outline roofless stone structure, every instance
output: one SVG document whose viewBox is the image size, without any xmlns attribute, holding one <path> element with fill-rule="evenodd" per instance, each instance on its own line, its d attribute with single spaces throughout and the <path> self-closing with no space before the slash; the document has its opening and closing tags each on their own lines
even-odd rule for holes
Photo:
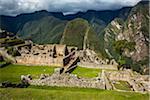
<svg viewBox="0 0 150 100">
<path fill-rule="evenodd" d="M 31 46 L 26 46 L 18 48 L 19 53 L 20 51 L 21 56 L 18 56 L 14 59 L 16 59 L 16 63 L 18 64 L 33 65 L 40 65 L 55 66 L 62 67 L 68 71 L 67 69 L 71 68 L 72 66 L 75 67 L 76 67 L 78 59 L 78 57 L 76 53 L 77 48 L 70 47 L 69 49 L 66 45 L 60 45 L 56 44 L 52 45 L 39 45 L 35 44 Z"/>
</svg>

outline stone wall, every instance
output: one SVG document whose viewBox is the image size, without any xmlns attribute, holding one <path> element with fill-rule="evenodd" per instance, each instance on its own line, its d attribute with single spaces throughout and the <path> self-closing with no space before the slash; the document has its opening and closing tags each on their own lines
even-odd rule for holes
<svg viewBox="0 0 150 100">
<path fill-rule="evenodd" d="M 88 68 L 94 68 L 101 69 L 105 69 L 118 70 L 116 65 L 106 64 L 99 64 L 87 62 L 83 62 L 81 60 L 78 64 L 78 66 Z"/>
<path fill-rule="evenodd" d="M 118 66 L 117 62 L 113 59 L 109 60 L 110 59 L 103 59 L 99 57 L 98 56 L 93 50 L 88 49 L 84 50 L 80 50 L 79 53 L 80 63 L 77 64 L 82 67 L 93 68 L 104 69 L 108 69 L 117 70 L 117 66 Z"/>
<path fill-rule="evenodd" d="M 92 88 L 105 89 L 105 84 L 103 84 L 103 81 L 99 79 L 95 78 L 88 79 L 84 78 L 80 78 L 75 75 L 71 74 L 60 74 L 62 75 L 55 73 L 53 75 L 49 76 L 44 79 L 41 79 L 31 80 L 28 82 L 32 85 L 39 85 L 54 86 L 58 86 L 73 87 L 79 87 L 88 88 Z"/>
<path fill-rule="evenodd" d="M 114 90 L 125 91 L 127 90 L 120 90 L 115 88 L 114 83 L 120 81 L 120 80 L 125 81 L 127 81 L 131 87 L 128 87 L 132 90 L 138 92 L 142 92 L 142 93 L 146 91 L 150 91 L 149 76 L 144 76 L 142 75 L 137 77 L 141 77 L 140 80 L 144 80 L 142 82 L 138 82 L 139 79 L 135 79 L 137 78 L 133 76 L 135 75 L 120 75 L 122 74 L 131 74 L 130 71 L 125 71 L 125 73 L 121 72 L 102 70 L 102 73 L 99 73 L 98 77 L 92 78 L 88 78 L 78 77 L 77 75 L 73 74 L 66 73 L 60 74 L 61 72 L 61 68 L 56 68 L 53 74 L 51 75 L 46 74 L 44 75 L 43 73 L 39 79 L 27 80 L 30 83 L 28 84 L 34 85 L 53 86 L 57 86 L 74 87 L 92 88 L 105 89 L 110 90 Z M 117 77 L 116 75 L 117 73 L 119 74 Z M 116 76 L 116 79 L 115 77 Z M 145 78 L 142 78 L 143 77 Z M 128 78 L 130 79 L 127 79 Z"/>
<path fill-rule="evenodd" d="M 134 74 L 134 72 L 128 69 L 129 70 L 125 69 L 127 70 L 119 71 L 106 71 L 106 75 L 111 82 L 116 81 L 127 81 L 130 85 L 134 91 L 139 92 L 150 91 L 150 83 L 149 85 L 150 78 L 147 74 L 147 76 L 138 74 Z"/>
<path fill-rule="evenodd" d="M 15 63 L 19 64 L 28 65 L 41 65 L 45 66 L 43 65 L 52 66 L 58 66 L 62 67 L 63 65 L 63 59 L 62 61 L 63 57 L 58 57 L 56 58 L 44 56 L 30 55 L 26 55 L 21 57 L 16 57 L 16 61 L 18 61 Z"/>
<path fill-rule="evenodd" d="M 106 76 L 107 74 L 107 78 L 108 76 L 110 80 L 115 80 L 119 81 L 120 80 L 125 81 L 129 81 L 131 79 L 132 75 L 130 71 L 128 70 L 124 71 L 112 71 L 114 72 L 110 71 L 107 71 Z"/>
<path fill-rule="evenodd" d="M 33 65 L 39 65 L 56 66 L 63 67 L 67 65 L 69 63 L 70 63 L 72 55 L 74 55 L 74 51 L 69 52 L 67 46 L 65 45 L 39 45 L 35 44 L 30 47 L 31 46 L 26 46 L 18 48 L 19 53 L 20 51 L 21 56 L 18 56 L 14 59 L 16 59 L 16 63 L 18 64 Z"/>
</svg>

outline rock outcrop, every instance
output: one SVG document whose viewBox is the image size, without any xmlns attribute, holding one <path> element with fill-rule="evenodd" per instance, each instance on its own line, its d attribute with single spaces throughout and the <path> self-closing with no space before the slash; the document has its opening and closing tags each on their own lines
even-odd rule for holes
<svg viewBox="0 0 150 100">
<path fill-rule="evenodd" d="M 149 45 L 148 45 L 150 40 L 149 39 L 149 18 L 150 18 L 148 6 L 148 2 L 143 3 L 144 1 L 139 3 L 134 7 L 132 8 L 126 20 L 119 18 L 114 19 L 105 29 L 104 40 L 105 48 L 104 46 L 106 53 L 110 56 L 108 57 L 113 58 L 118 61 L 120 57 L 129 58 L 131 62 L 132 60 L 131 68 L 137 71 L 142 72 L 142 70 L 144 74 L 148 74 L 148 70 L 147 72 L 143 70 L 149 69 L 147 68 L 149 67 L 148 62 L 149 49 Z M 120 47 L 118 46 L 114 47 L 115 43 L 116 43 L 121 41 L 127 41 L 126 45 L 127 43 L 128 48 L 121 48 L 121 50 L 119 50 L 124 52 L 122 53 L 115 51 L 115 48 Z M 126 65 L 129 65 L 129 63 L 126 63 Z M 133 65 L 137 64 L 136 65 L 136 66 Z M 130 61 L 125 61 L 128 62 Z M 122 43 L 121 45 L 123 45 Z M 135 45 L 132 45 L 133 44 Z M 141 67 L 138 67 L 139 66 Z"/>
</svg>

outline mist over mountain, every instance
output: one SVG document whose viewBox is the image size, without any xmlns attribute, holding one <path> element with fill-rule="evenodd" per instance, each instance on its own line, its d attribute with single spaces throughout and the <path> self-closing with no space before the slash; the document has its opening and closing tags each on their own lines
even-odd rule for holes
<svg viewBox="0 0 150 100">
<path fill-rule="evenodd" d="M 0 0 L 0 15 L 10 15 L 15 16 L 19 14 L 26 13 L 30 13 L 36 11 L 42 10 L 44 9 L 50 12 L 63 12 L 63 14 L 74 14 L 78 12 L 85 12 L 90 9 L 93 10 L 99 11 L 108 10 L 114 10 L 119 9 L 123 7 L 127 7 L 136 5 L 140 0 L 58 0 L 60 1 L 54 0 L 33 0 L 35 1 L 27 0 Z"/>
</svg>

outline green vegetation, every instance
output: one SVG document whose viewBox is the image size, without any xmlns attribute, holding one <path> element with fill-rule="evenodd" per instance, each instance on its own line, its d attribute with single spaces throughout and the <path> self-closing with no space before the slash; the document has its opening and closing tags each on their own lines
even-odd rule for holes
<svg viewBox="0 0 150 100">
<path fill-rule="evenodd" d="M 116 89 L 123 90 L 131 91 L 129 83 L 125 81 L 117 81 L 114 85 Z"/>
<path fill-rule="evenodd" d="M 129 57 L 124 56 L 120 56 L 118 60 L 119 66 L 117 67 L 122 68 L 120 67 L 128 68 L 132 68 L 133 62 L 131 58 Z"/>
<path fill-rule="evenodd" d="M 71 73 L 75 74 L 80 77 L 89 78 L 97 77 L 98 75 L 99 72 L 100 74 L 101 70 L 99 69 L 86 68 L 80 67 L 79 66 Z"/>
<path fill-rule="evenodd" d="M 149 95 L 147 94 L 143 94 L 132 92 L 123 92 L 111 91 L 95 89 L 77 88 L 58 87 L 48 87 L 43 86 L 39 87 L 35 86 L 30 86 L 32 87 L 20 89 L 18 88 L 0 88 L 0 94 L 1 100 L 7 100 L 11 99 L 18 100 L 31 100 L 29 99 L 36 100 L 110 100 L 108 99 L 113 100 L 147 100 L 149 99 Z"/>
<path fill-rule="evenodd" d="M 129 42 L 126 40 L 120 40 L 118 41 L 114 41 L 113 46 L 113 48 L 118 55 L 119 53 L 119 57 L 117 59 L 119 60 L 117 60 L 119 64 L 118 69 L 119 67 L 119 69 L 123 67 L 124 68 L 128 68 L 126 69 L 130 68 L 134 70 L 134 71 L 138 71 L 139 73 L 140 70 L 138 66 L 137 65 L 135 70 L 134 63 L 134 62 L 131 57 L 126 57 L 123 53 L 128 50 L 130 52 L 135 50 L 135 42 Z"/>
<path fill-rule="evenodd" d="M 10 63 L 4 61 L 0 61 L 0 68 L 3 67 L 4 67 Z"/>
<path fill-rule="evenodd" d="M 139 61 L 141 62 L 136 62 L 136 58 L 133 57 L 138 54 L 134 54 L 130 57 L 126 57 L 128 56 L 123 52 L 125 51 L 130 53 L 135 50 L 135 44 L 136 46 L 140 46 L 141 45 L 137 42 L 138 37 L 140 37 L 140 32 L 144 35 L 145 39 L 148 38 L 149 38 L 149 24 L 148 26 L 149 15 L 148 2 L 143 3 L 144 2 L 139 3 L 131 9 L 131 10 L 127 18 L 128 19 L 123 20 L 122 18 L 116 18 L 112 21 L 121 25 L 120 29 L 117 28 L 115 24 L 114 26 L 111 22 L 105 29 L 105 33 L 106 33 L 104 38 L 105 42 L 104 40 L 105 47 L 103 47 L 109 50 L 108 54 L 110 54 L 110 58 L 114 58 L 120 65 L 119 67 L 131 68 L 133 70 L 139 72 L 143 74 L 148 74 L 148 65 L 147 63 L 150 61 L 144 59 L 147 57 L 143 57 L 143 60 Z M 143 41 L 146 46 L 147 44 L 147 48 L 149 44 L 147 40 Z M 117 41 L 117 37 L 121 39 L 123 39 L 122 36 L 123 36 L 125 40 L 121 40 Z M 144 53 L 139 55 L 137 56 L 145 56 Z M 141 25 L 138 30 L 139 23 L 141 23 Z M 144 50 L 146 50 L 146 48 L 143 48 L 143 51 L 146 53 Z M 120 37 L 118 37 L 118 33 Z M 130 40 L 132 42 L 129 42 Z M 130 28 L 129 26 L 130 24 Z M 129 41 L 127 41 L 128 39 Z M 147 69 L 146 67 L 147 65 Z M 147 71 L 145 71 L 146 69 Z"/>
<path fill-rule="evenodd" d="M 41 44 L 52 43 L 59 43 L 61 39 L 62 35 L 63 32 L 66 24 L 66 21 L 61 20 L 51 16 L 47 16 L 40 19 L 36 20 L 34 20 L 30 21 L 26 23 L 23 27 L 18 33 L 19 33 L 18 35 L 22 37 L 24 39 L 31 39 L 33 42 Z"/>
<path fill-rule="evenodd" d="M 12 46 L 20 44 L 23 44 L 24 42 L 24 41 L 15 37 L 10 37 L 12 38 L 7 39 L 9 38 L 4 38 L 0 39 L 0 43 L 3 44 L 1 45 L 5 47 Z"/>
<path fill-rule="evenodd" d="M 0 61 L 0 64 L 6 64 L 6 62 L 4 61 Z"/>
<path fill-rule="evenodd" d="M 9 39 L 7 38 L 0 38 L 0 43 L 3 43 Z M 10 37 L 10 39 L 11 39 L 11 38 Z"/>
<path fill-rule="evenodd" d="M 15 82 L 20 82 L 20 79 L 21 75 L 25 75 L 29 74 L 34 78 L 39 78 L 40 75 L 44 73 L 47 74 L 52 74 L 54 69 L 54 67 L 42 66 L 33 66 L 17 65 L 9 65 L 7 66 L 6 66 L 2 68 L 0 68 L 0 82 L 6 81 Z"/>
<path fill-rule="evenodd" d="M 123 26 L 124 24 L 124 20 L 121 18 L 115 18 L 111 23 L 110 22 L 106 28 L 105 27 L 104 34 L 104 50 L 107 49 L 108 51 L 108 53 L 109 57 L 107 58 L 113 59 L 111 58 L 116 59 L 120 56 L 119 55 L 115 50 L 114 47 L 115 41 L 116 43 L 116 38 L 118 35 L 118 34 L 122 32 L 122 29 L 117 29 L 119 28 L 115 25 L 118 25 Z"/>
<path fill-rule="evenodd" d="M 149 57 L 148 56 L 146 57 L 142 60 L 134 63 L 133 63 L 132 67 L 133 65 L 132 69 L 135 71 L 140 72 L 138 73 L 149 75 L 149 68 L 148 70 L 149 64 Z M 145 71 L 145 69 L 146 69 L 146 70 Z"/>
<path fill-rule="evenodd" d="M 20 43 L 24 43 L 24 41 L 20 39 L 16 39 L 18 38 L 14 39 L 10 39 L 4 42 L 5 43 L 9 43 L 7 44 L 12 43 L 17 43 L 15 44 Z"/>
<path fill-rule="evenodd" d="M 75 46 L 79 48 L 79 49 L 83 49 L 84 41 L 85 37 L 87 37 L 86 42 L 86 46 L 91 49 L 95 51 L 101 56 L 101 44 L 100 40 L 98 36 L 92 27 L 88 22 L 88 21 L 85 20 L 80 18 L 76 18 L 78 19 L 75 19 L 71 21 L 68 22 L 65 28 L 62 38 L 60 43 L 63 44 L 65 44 L 71 46 Z"/>
<path fill-rule="evenodd" d="M 118 40 L 120 41 L 115 41 L 113 45 L 114 50 L 119 54 L 122 55 L 122 53 L 123 53 L 125 49 L 129 49 L 127 50 L 132 51 L 135 49 L 135 42 L 129 42 L 126 40 Z"/>
<path fill-rule="evenodd" d="M 118 60 L 119 66 L 118 64 L 118 69 L 123 68 L 132 69 L 132 70 L 142 74 L 147 74 L 148 76 L 149 72 L 148 70 L 143 70 L 146 69 L 147 69 L 149 65 L 148 66 L 149 62 L 149 57 L 147 57 L 142 60 L 138 62 L 133 61 L 131 57 L 121 56 L 120 56 Z"/>
<path fill-rule="evenodd" d="M 100 40 L 97 35 L 92 28 L 90 28 L 88 33 L 87 36 L 87 47 L 93 50 L 102 57 L 103 57 L 102 52 L 101 54 L 102 50 L 101 48 L 103 47 L 100 47 L 104 45 L 101 45 Z"/>
<path fill-rule="evenodd" d="M 83 19 L 78 18 L 73 20 L 69 22 L 68 22 L 65 28 L 61 42 L 62 44 L 66 44 L 71 46 L 75 46 L 79 48 L 80 49 L 84 48 L 83 47 L 83 43 L 85 34 L 89 26 L 87 25 L 89 25 L 87 21 Z"/>
</svg>

